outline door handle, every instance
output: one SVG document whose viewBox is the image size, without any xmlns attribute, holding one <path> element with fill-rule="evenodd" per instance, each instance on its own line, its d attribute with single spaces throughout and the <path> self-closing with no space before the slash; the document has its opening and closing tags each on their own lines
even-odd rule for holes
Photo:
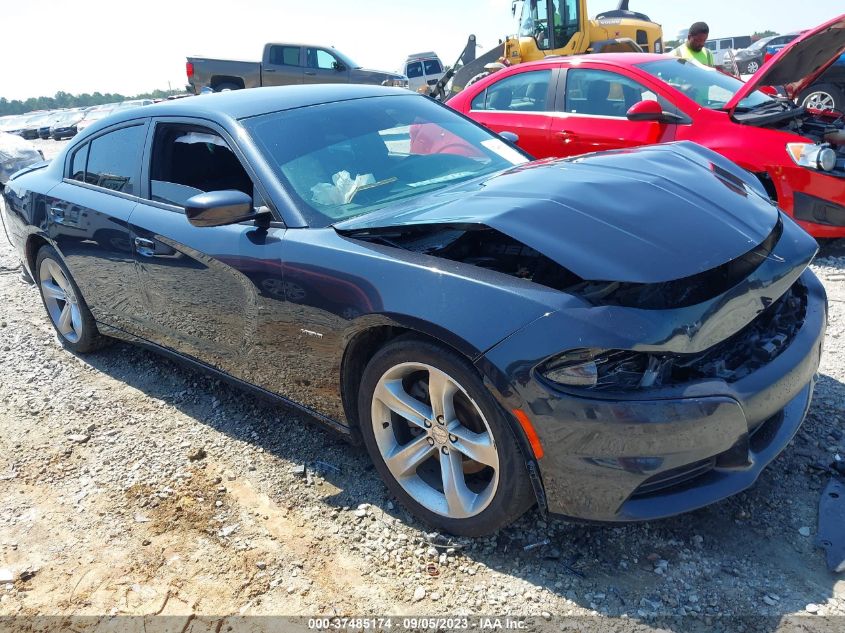
<svg viewBox="0 0 845 633">
<path fill-rule="evenodd" d="M 276 72 L 276 70 L 271 68 L 266 68 L 262 70 L 265 72 Z"/>
<path fill-rule="evenodd" d="M 133 240 L 138 254 L 147 257 L 151 257 L 155 255 L 155 242 L 143 238 L 137 237 Z"/>
<path fill-rule="evenodd" d="M 316 72 L 314 71 L 305 71 L 304 74 L 307 75 L 312 76 L 316 76 Z"/>
</svg>

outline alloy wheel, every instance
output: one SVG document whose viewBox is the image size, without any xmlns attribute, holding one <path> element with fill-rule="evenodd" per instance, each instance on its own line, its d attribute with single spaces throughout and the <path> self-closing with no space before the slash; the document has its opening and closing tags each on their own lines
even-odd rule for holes
<svg viewBox="0 0 845 633">
<path fill-rule="evenodd" d="M 59 265 L 51 259 L 47 258 L 41 262 L 39 273 L 39 283 L 47 311 L 56 328 L 63 337 L 72 344 L 79 341 L 82 335 L 83 325 L 78 300 L 69 281 Z"/>
<path fill-rule="evenodd" d="M 751 61 L 747 66 L 747 74 L 754 74 L 759 70 L 759 66 L 758 62 L 754 61 Z"/>
<path fill-rule="evenodd" d="M 803 105 L 807 108 L 823 111 L 835 109 L 835 99 L 831 94 L 821 91 L 817 91 L 809 94 L 804 100 Z"/>
<path fill-rule="evenodd" d="M 373 394 L 371 416 L 375 438 L 382 458 L 393 477 L 416 501 L 432 512 L 451 518 L 460 519 L 476 516 L 487 508 L 495 495 L 499 482 L 499 455 L 490 426 L 478 406 L 459 383 L 443 371 L 424 363 L 402 363 L 391 368 L 382 375 Z"/>
</svg>

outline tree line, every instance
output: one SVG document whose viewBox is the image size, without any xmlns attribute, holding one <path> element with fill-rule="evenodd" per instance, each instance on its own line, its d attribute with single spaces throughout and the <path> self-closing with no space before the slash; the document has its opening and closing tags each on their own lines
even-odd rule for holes
<svg viewBox="0 0 845 633">
<path fill-rule="evenodd" d="M 125 100 L 146 98 L 150 99 L 163 98 L 183 92 L 178 90 L 165 91 L 159 90 L 133 96 L 127 96 L 116 93 L 104 93 L 96 92 L 92 94 L 86 93 L 75 95 L 62 91 L 57 92 L 53 97 L 42 96 L 30 98 L 26 100 L 9 100 L 5 98 L 0 98 L 0 116 L 7 115 L 22 114 L 37 110 L 50 110 L 92 106 L 123 101 Z"/>
</svg>

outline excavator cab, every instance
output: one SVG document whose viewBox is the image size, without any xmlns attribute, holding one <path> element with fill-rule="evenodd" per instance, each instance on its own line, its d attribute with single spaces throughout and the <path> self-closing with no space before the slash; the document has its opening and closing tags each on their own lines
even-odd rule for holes
<svg viewBox="0 0 845 633">
<path fill-rule="evenodd" d="M 519 40 L 534 40 L 533 44 L 538 50 L 547 52 L 565 48 L 573 38 L 582 31 L 582 26 L 578 0 L 527 0 L 522 2 L 522 8 L 518 23 L 517 36 Z M 516 1 L 511 9 L 515 12 Z"/>
<path fill-rule="evenodd" d="M 508 37 L 505 41 L 454 72 L 450 94 L 454 94 L 498 68 L 541 59 L 548 56 L 609 52 L 646 52 L 663 53 L 662 27 L 647 16 L 629 9 L 629 0 L 620 0 L 617 9 L 599 14 L 595 20 L 590 20 L 587 11 L 587 0 L 513 0 L 512 13 L 516 18 L 519 5 L 516 34 Z"/>
</svg>

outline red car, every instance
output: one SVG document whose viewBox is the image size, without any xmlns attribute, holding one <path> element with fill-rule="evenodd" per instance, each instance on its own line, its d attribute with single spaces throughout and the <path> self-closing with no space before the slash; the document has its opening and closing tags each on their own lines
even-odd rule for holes
<svg viewBox="0 0 845 633">
<path fill-rule="evenodd" d="M 795 39 L 746 83 L 715 70 L 673 57 L 645 54 L 604 54 L 553 58 L 506 68 L 470 86 L 448 101 L 448 105 L 495 131 L 516 133 L 519 147 L 537 157 L 565 157 L 596 151 L 675 141 L 693 141 L 717 151 L 756 175 L 771 198 L 816 238 L 845 238 L 845 119 L 837 112 L 806 111 L 793 100 L 845 52 L 845 14 Z M 774 89 L 764 86 L 780 86 L 789 98 L 779 97 Z"/>
</svg>

